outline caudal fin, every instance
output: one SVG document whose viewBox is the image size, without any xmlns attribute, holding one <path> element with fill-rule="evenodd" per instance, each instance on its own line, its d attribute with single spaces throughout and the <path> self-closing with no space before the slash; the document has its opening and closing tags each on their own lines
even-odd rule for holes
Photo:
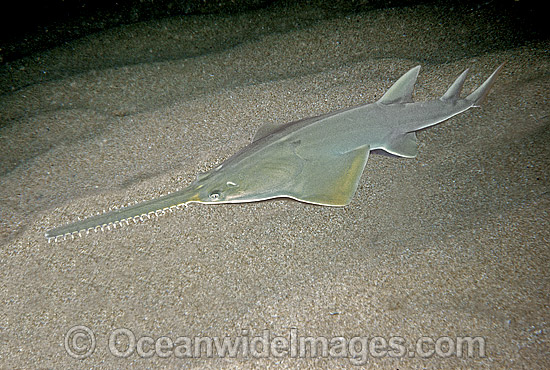
<svg viewBox="0 0 550 370">
<path fill-rule="evenodd" d="M 486 81 L 469 95 L 465 99 L 472 102 L 474 107 L 478 107 L 482 104 L 493 84 L 498 74 L 502 68 L 504 63 L 496 69 Z"/>
</svg>

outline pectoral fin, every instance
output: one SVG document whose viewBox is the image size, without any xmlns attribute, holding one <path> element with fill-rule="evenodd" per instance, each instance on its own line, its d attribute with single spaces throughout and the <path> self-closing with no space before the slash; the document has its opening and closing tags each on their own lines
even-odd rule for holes
<svg viewBox="0 0 550 370">
<path fill-rule="evenodd" d="M 333 206 L 344 206 L 350 203 L 356 191 L 362 173 L 367 162 L 370 149 L 368 145 L 349 152 L 341 154 L 326 154 L 319 158 L 312 159 L 305 162 L 302 172 L 297 180 L 288 190 L 288 196 L 304 202 Z"/>
</svg>

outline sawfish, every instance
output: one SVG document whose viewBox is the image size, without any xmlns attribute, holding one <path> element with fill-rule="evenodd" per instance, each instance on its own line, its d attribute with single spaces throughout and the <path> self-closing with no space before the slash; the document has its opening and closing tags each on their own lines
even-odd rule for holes
<svg viewBox="0 0 550 370">
<path fill-rule="evenodd" d="M 212 204 L 253 202 L 282 197 L 324 206 L 347 206 L 352 200 L 371 151 L 381 150 L 393 155 L 413 159 L 418 153 L 416 131 L 433 126 L 473 107 L 478 107 L 484 101 L 502 66 L 501 64 L 480 86 L 463 99 L 460 94 L 468 72 L 467 68 L 439 99 L 413 103 L 412 94 L 421 66 L 412 68 L 396 81 L 380 99 L 374 102 L 284 124 L 265 124 L 259 128 L 251 143 L 219 165 L 207 172 L 198 174 L 196 179 L 186 188 L 151 200 L 116 209 L 49 230 L 45 235 L 49 241 L 117 227 L 163 214 L 192 202 Z"/>
</svg>

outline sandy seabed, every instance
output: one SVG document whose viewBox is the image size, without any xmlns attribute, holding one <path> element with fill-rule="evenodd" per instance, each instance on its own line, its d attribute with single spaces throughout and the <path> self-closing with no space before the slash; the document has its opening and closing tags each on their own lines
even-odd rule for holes
<svg viewBox="0 0 550 370">
<path fill-rule="evenodd" d="M 176 17 L 118 28 L 85 37 L 39 55 L 13 62 L 9 73 L 3 75 L 0 102 L 0 184 L 1 300 L 1 368 L 118 368 L 127 367 L 296 368 L 347 368 L 358 364 L 373 368 L 549 368 L 550 278 L 549 175 L 550 161 L 548 40 L 511 44 L 508 33 L 484 14 L 419 6 L 342 15 L 308 7 L 274 8 L 237 15 Z M 371 155 L 353 202 L 346 208 L 322 207 L 285 199 L 238 205 L 191 205 L 173 214 L 136 225 L 51 244 L 43 237 L 46 230 L 113 207 L 159 196 L 188 185 L 198 173 L 216 166 L 249 142 L 260 124 L 286 122 L 377 100 L 398 77 L 415 65 L 423 65 L 414 94 L 417 101 L 437 99 L 464 69 L 472 68 L 464 91 L 476 88 L 501 62 L 507 62 L 483 108 L 471 110 L 419 134 L 420 152 L 415 160 Z M 224 353 L 219 345 L 224 337 L 240 345 L 234 353 Z M 307 337 L 317 342 L 317 352 L 300 352 L 300 343 L 307 347 Z M 456 343 L 471 337 L 471 354 Z"/>
</svg>

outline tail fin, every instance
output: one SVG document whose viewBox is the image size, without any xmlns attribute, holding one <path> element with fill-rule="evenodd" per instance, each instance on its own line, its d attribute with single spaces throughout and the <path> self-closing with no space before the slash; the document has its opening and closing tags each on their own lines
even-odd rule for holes
<svg viewBox="0 0 550 370">
<path fill-rule="evenodd" d="M 502 68 L 504 63 L 496 69 L 486 81 L 469 95 L 465 99 L 472 102 L 474 107 L 478 107 L 482 104 L 493 84 L 498 74 Z"/>
</svg>

